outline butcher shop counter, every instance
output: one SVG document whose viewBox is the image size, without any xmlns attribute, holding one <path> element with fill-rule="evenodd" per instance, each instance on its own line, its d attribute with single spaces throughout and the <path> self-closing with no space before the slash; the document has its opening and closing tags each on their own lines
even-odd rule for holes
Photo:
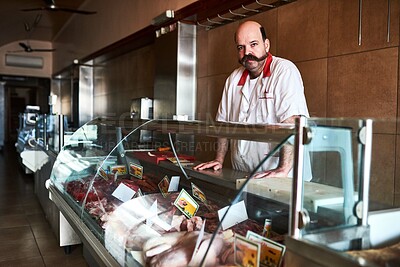
<svg viewBox="0 0 400 267">
<path fill-rule="evenodd" d="M 193 166 L 214 156 L 215 150 L 205 149 L 204 146 L 213 147 L 219 137 L 261 142 L 266 141 L 273 147 L 278 147 L 294 134 L 294 125 L 246 125 L 191 121 L 121 121 L 99 118 L 85 124 L 74 133 L 59 153 L 53 167 L 48 186 L 52 199 L 88 249 L 96 264 L 102 266 L 132 266 L 165 264 L 172 255 L 178 255 L 182 266 L 197 265 L 204 261 L 208 264 L 232 265 L 235 261 L 235 238 L 241 236 L 244 241 L 248 232 L 260 237 L 268 235 L 277 244 L 283 241 L 283 234 L 287 234 L 289 208 L 288 204 L 265 198 L 236 189 L 236 180 L 250 177 L 251 173 L 233 170 L 228 164 L 220 171 L 194 171 Z M 272 228 L 264 232 L 265 219 L 272 220 Z"/>
<path fill-rule="evenodd" d="M 271 188 L 267 186 L 253 186 L 258 183 L 253 177 L 266 164 L 273 163 L 282 148 L 294 147 L 296 152 L 293 161 L 293 178 L 286 178 L 293 190 L 284 190 L 288 197 L 294 191 L 293 199 L 297 199 L 297 194 L 304 195 L 297 187 L 299 181 L 318 184 L 313 193 L 332 190 L 329 201 L 319 201 L 317 206 L 307 211 L 308 229 L 312 230 L 353 225 L 357 219 L 353 212 L 354 204 L 361 198 L 356 190 L 359 184 L 353 180 L 353 135 L 357 133 L 358 125 L 343 125 L 338 121 L 311 124 L 304 134 L 298 126 L 288 124 L 254 125 L 210 122 L 157 120 L 141 121 L 129 120 L 123 121 L 106 118 L 98 118 L 84 125 L 76 131 L 58 155 L 51 174 L 49 188 L 52 199 L 88 248 L 97 265 L 106 266 L 175 266 L 272 264 L 279 267 L 285 252 L 284 238 L 292 226 L 289 219 L 293 203 L 271 195 Z M 270 150 L 262 155 L 252 171 L 244 172 L 234 170 L 230 167 L 228 155 L 222 170 L 216 171 L 209 170 L 197 171 L 192 168 L 197 164 L 214 158 L 217 139 L 222 137 L 227 138 L 234 142 L 251 142 L 257 146 L 267 146 Z M 298 144 L 312 136 L 312 145 L 305 148 Z M 269 255 L 265 248 L 275 252 Z"/>
<path fill-rule="evenodd" d="M 379 143 L 380 136 L 394 129 L 398 122 L 394 120 L 362 119 L 309 119 L 301 118 L 297 123 L 298 133 L 296 137 L 295 147 L 297 163 L 304 161 L 311 151 L 336 151 L 344 161 L 334 158 L 338 155 L 319 155 L 326 163 L 325 173 L 335 173 L 334 161 L 339 161 L 347 166 L 341 168 L 342 198 L 339 203 L 335 203 L 338 199 L 331 199 L 329 203 L 321 202 L 315 197 L 315 192 L 324 193 L 320 188 L 310 188 L 301 173 L 305 164 L 299 164 L 296 168 L 293 181 L 289 232 L 285 239 L 286 250 L 285 265 L 290 266 L 307 266 L 314 267 L 329 266 L 333 267 L 340 266 L 400 266 L 400 261 L 398 256 L 400 252 L 400 212 L 398 207 L 385 203 L 370 192 L 371 173 L 380 174 L 378 178 L 379 183 L 385 183 L 386 177 L 382 177 L 382 172 L 373 168 L 383 168 L 378 164 L 372 162 L 373 154 L 382 149 Z M 318 219 L 312 218 L 311 214 L 316 208 L 321 218 L 330 213 L 327 218 L 338 218 L 330 224 L 321 225 Z M 323 174 L 313 171 L 313 180 L 320 182 L 324 180 Z M 321 127 L 315 128 L 315 125 L 331 125 L 329 131 L 320 131 Z M 393 192 L 380 190 L 379 194 L 390 196 Z M 371 188 L 376 195 L 377 191 L 371 184 Z M 344 136 L 343 129 L 350 129 Z M 329 186 L 336 186 L 331 182 Z M 329 191 L 334 193 L 338 189 Z M 317 200 L 321 205 L 316 205 Z M 373 145 L 376 149 L 372 150 Z"/>
<path fill-rule="evenodd" d="M 64 248 L 65 252 L 68 253 L 72 245 L 79 244 L 81 243 L 80 239 L 77 237 L 60 212 L 58 207 L 49 198 L 49 192 L 46 186 L 46 182 L 50 176 L 55 162 L 60 151 L 64 144 L 64 138 L 69 135 L 67 124 L 67 116 L 60 114 L 39 114 L 36 119 L 35 130 L 36 136 L 32 141 L 35 153 L 32 158 L 35 166 L 34 175 L 35 194 L 38 198 L 47 219 L 55 235 L 60 246 Z"/>
</svg>

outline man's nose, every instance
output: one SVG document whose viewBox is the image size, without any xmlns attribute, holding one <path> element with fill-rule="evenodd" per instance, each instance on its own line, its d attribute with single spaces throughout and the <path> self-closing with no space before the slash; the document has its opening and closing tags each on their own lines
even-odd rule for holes
<svg viewBox="0 0 400 267">
<path fill-rule="evenodd" d="M 246 47 L 245 50 L 245 55 L 252 55 L 252 51 L 250 47 Z"/>
</svg>

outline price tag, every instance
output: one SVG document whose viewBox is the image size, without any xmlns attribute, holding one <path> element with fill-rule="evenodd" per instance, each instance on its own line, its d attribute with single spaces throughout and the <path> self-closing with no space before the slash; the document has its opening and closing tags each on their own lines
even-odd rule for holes
<svg viewBox="0 0 400 267">
<path fill-rule="evenodd" d="M 204 235 L 206 220 L 204 220 L 201 228 L 199 232 L 195 247 L 191 260 L 189 263 L 189 266 L 192 266 L 192 264 L 190 264 L 193 260 L 193 259 L 198 252 L 198 250 L 203 239 Z"/>
<path fill-rule="evenodd" d="M 262 266 L 266 266 L 277 267 L 281 266 L 282 261 L 284 253 L 286 248 L 285 246 L 274 241 L 259 235 L 251 231 L 248 231 L 247 234 L 246 238 L 250 240 L 258 243 L 261 245 L 260 252 L 260 265 Z"/>
<path fill-rule="evenodd" d="M 196 213 L 199 207 L 199 204 L 190 196 L 188 192 L 183 189 L 182 189 L 179 195 L 176 199 L 174 203 L 174 204 L 185 216 L 189 218 L 193 217 Z"/>
<path fill-rule="evenodd" d="M 259 267 L 260 265 L 260 244 L 254 241 L 252 241 L 246 238 L 239 235 L 235 235 L 234 255 L 234 259 L 235 263 L 237 266 L 248 267 L 248 266 Z"/>
<path fill-rule="evenodd" d="M 219 210 L 218 211 L 219 220 L 221 221 L 222 229 L 225 230 L 248 219 L 247 211 L 245 205 L 244 201 L 243 200 L 233 205 L 228 209 L 228 206 L 223 208 Z M 223 217 L 227 211 L 228 210 L 229 211 L 228 212 L 224 219 L 222 220 Z"/>
<path fill-rule="evenodd" d="M 164 198 L 168 196 L 169 195 L 169 191 L 168 191 L 170 184 L 170 182 L 167 176 L 163 176 L 165 177 L 158 183 L 158 186 Z"/>
<path fill-rule="evenodd" d="M 206 197 L 203 191 L 197 186 L 193 183 L 191 183 L 192 193 L 193 196 L 198 199 L 204 203 L 208 202 L 207 201 Z"/>
<path fill-rule="evenodd" d="M 123 202 L 125 202 L 131 199 L 137 193 L 133 189 L 127 186 L 123 183 L 120 183 L 118 187 L 116 188 L 112 194 L 112 195 Z"/>
<path fill-rule="evenodd" d="M 129 162 L 129 174 L 136 178 L 141 179 L 142 179 L 143 175 L 143 166 L 141 166 L 137 164 L 131 162 L 130 164 Z"/>
<path fill-rule="evenodd" d="M 179 176 L 172 176 L 171 179 L 170 184 L 169 182 L 168 192 L 174 192 L 178 191 L 179 184 L 180 178 Z"/>
<path fill-rule="evenodd" d="M 159 213 L 157 204 L 157 200 L 155 200 L 155 201 L 149 209 L 149 213 L 147 214 L 146 225 L 150 227 L 154 224 L 158 225 L 160 227 L 166 231 L 168 231 L 171 229 L 171 225 L 170 225 L 166 222 L 160 219 L 158 215 Z"/>
</svg>

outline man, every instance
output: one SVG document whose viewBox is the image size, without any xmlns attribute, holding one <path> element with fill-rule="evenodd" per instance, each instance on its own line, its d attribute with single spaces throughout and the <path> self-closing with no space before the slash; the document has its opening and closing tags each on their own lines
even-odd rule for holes
<svg viewBox="0 0 400 267">
<path fill-rule="evenodd" d="M 294 123 L 296 118 L 300 116 L 309 116 L 304 93 L 303 83 L 297 67 L 291 61 L 273 56 L 269 53 L 270 43 L 266 36 L 264 29 L 260 24 L 254 21 L 246 21 L 239 26 L 235 34 L 235 40 L 237 48 L 239 62 L 242 66 L 236 70 L 227 78 L 216 118 L 217 121 L 226 122 L 235 122 L 255 124 L 260 123 Z M 255 169 L 271 148 L 270 144 L 239 140 L 231 140 L 232 164 L 235 169 L 251 172 Z M 272 177 L 287 177 L 292 168 L 293 162 L 293 147 L 287 144 L 281 151 L 278 159 L 272 160 L 260 170 L 253 178 Z M 200 164 L 194 167 L 197 171 L 209 168 L 216 170 L 221 170 L 229 144 L 227 138 L 219 138 L 215 160 Z"/>
</svg>

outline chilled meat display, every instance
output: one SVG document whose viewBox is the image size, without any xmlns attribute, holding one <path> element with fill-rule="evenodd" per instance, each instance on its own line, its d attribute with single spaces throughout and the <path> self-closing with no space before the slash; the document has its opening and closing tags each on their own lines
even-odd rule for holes
<svg viewBox="0 0 400 267">
<path fill-rule="evenodd" d="M 122 179 L 128 176 L 121 176 L 115 182 L 111 175 L 108 180 L 107 180 L 100 176 L 87 176 L 81 179 L 70 181 L 65 184 L 65 189 L 68 194 L 81 205 L 84 205 L 85 210 L 94 218 L 101 227 L 103 227 L 107 220 L 109 214 L 113 212 L 115 208 L 121 204 L 121 201 L 112 196 L 112 192 L 117 188 L 121 182 L 136 192 L 140 189 L 144 193 L 156 193 L 157 187 L 153 181 L 151 181 L 146 175 L 143 180 L 137 179 Z"/>
<path fill-rule="evenodd" d="M 225 252 L 229 252 L 233 255 L 232 242 L 223 239 L 221 235 L 217 235 L 210 246 L 211 234 L 205 233 L 201 239 L 198 248 L 195 247 L 199 237 L 199 231 L 194 232 L 190 232 L 168 233 L 158 238 L 152 238 L 145 242 L 143 249 L 144 254 L 147 259 L 147 264 L 150 266 L 174 266 L 178 267 L 191 266 L 200 266 L 204 257 L 205 257 L 203 266 L 233 265 L 232 257 L 226 257 Z M 207 248 L 209 250 L 206 257 Z"/>
<path fill-rule="evenodd" d="M 87 176 L 83 178 L 66 182 L 64 186 L 67 193 L 105 230 L 105 243 L 111 254 L 115 251 L 139 251 L 143 258 L 135 259 L 145 265 L 154 266 L 178 266 L 199 265 L 208 251 L 203 266 L 233 265 L 233 237 L 236 233 L 245 237 L 248 230 L 261 235 L 263 231 L 263 225 L 251 218 L 236 224 L 223 232 L 217 211 L 230 203 L 221 203 L 208 199 L 204 202 L 197 199 L 198 207 L 197 212 L 191 217 L 181 211 L 174 204 L 180 192 L 171 192 L 163 195 L 157 185 L 162 179 L 143 174 L 143 179 L 139 179 L 126 175 L 118 175 L 110 174 L 106 176 Z M 113 196 L 113 192 L 122 183 L 137 193 L 133 198 L 125 202 Z M 211 243 L 211 236 L 215 235 Z"/>
</svg>

